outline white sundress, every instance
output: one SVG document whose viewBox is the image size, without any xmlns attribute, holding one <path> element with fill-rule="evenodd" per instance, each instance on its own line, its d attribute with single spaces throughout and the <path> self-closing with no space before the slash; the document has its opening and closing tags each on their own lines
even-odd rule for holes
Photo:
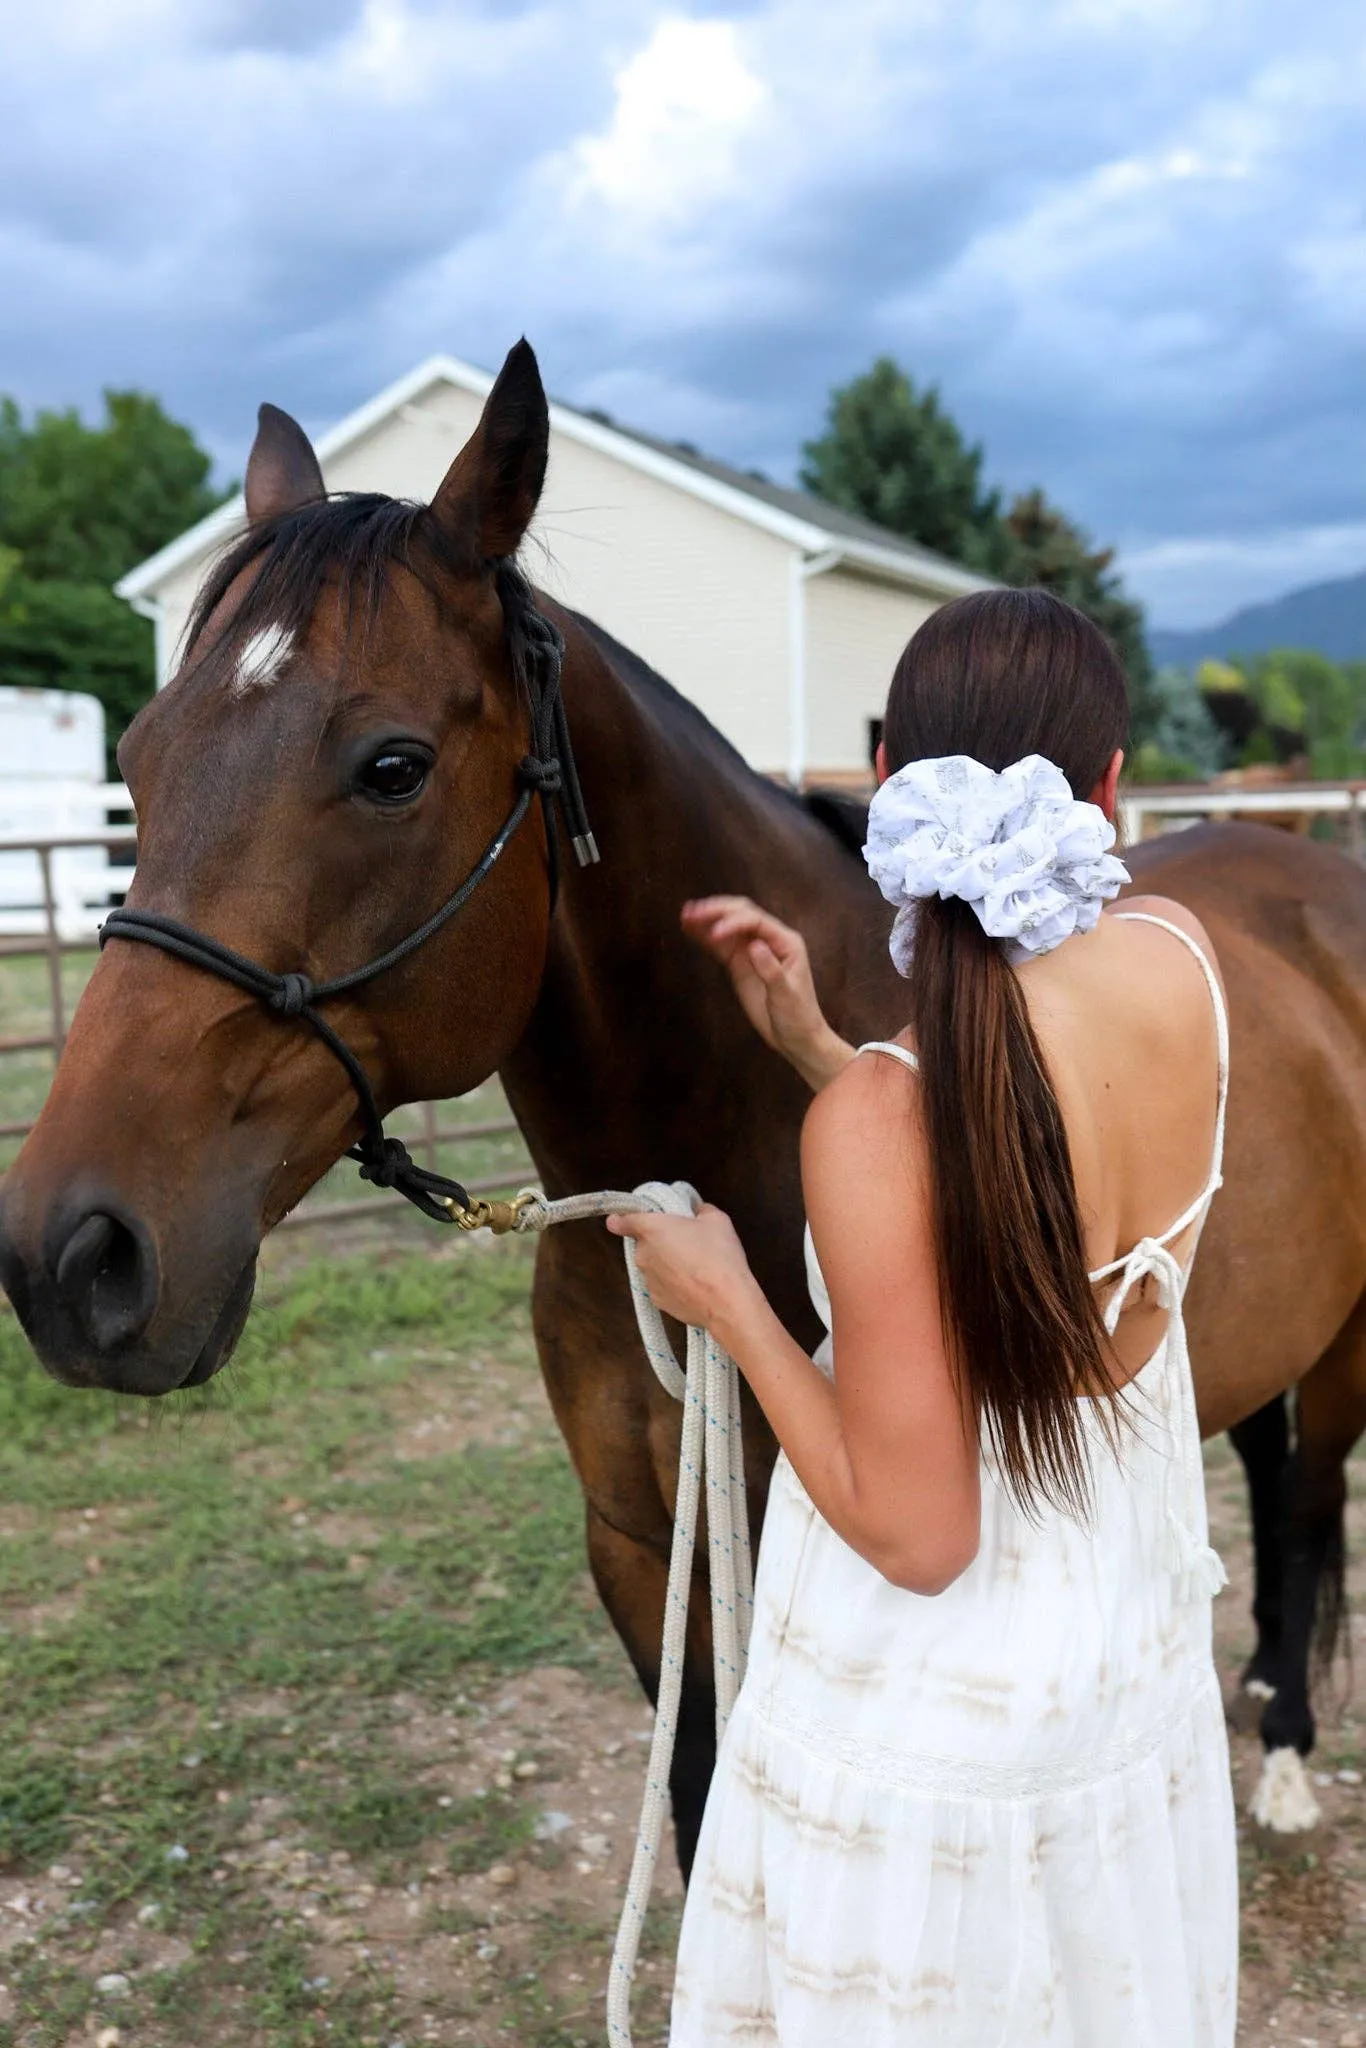
<svg viewBox="0 0 1366 2048">
<path fill-rule="evenodd" d="M 1219 1050 L 1219 1102 L 1212 1170 L 1201 1196 L 1172 1227 L 1091 1277 L 1120 1275 L 1105 1314 L 1112 1329 L 1131 1288 L 1151 1274 L 1170 1315 L 1162 1344 L 1130 1384 L 1117 1459 L 1089 1402 L 1093 1511 L 1087 1526 L 1049 1507 L 1028 1519 L 1005 1491 L 984 1438 L 980 1554 L 946 1592 L 928 1598 L 893 1587 L 819 1516 L 785 1457 L 778 1458 L 763 1532 L 750 1663 L 718 1757 L 683 1917 L 670 2040 L 675 2048 L 1233 2048 L 1236 2015 L 1238 1910 L 1235 1829 L 1224 1718 L 1212 1657 L 1211 1598 L 1225 1576 L 1208 1538 L 1199 1436 L 1181 1306 L 1187 1276 L 1168 1246 L 1203 1218 L 1220 1181 L 1227 1084 L 1227 1022 L 1217 980 L 1199 947 L 1167 921 L 1138 912 L 1120 914 L 1163 926 L 1200 958 L 1216 1008 Z M 813 1300 L 829 1328 L 829 1301 L 807 1238 Z M 902 1047 L 870 1049 L 915 1063 Z"/>
</svg>

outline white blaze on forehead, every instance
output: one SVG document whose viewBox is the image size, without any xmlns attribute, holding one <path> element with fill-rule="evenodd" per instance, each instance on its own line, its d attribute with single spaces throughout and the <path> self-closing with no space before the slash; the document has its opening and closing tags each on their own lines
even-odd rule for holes
<svg viewBox="0 0 1366 2048">
<path fill-rule="evenodd" d="M 251 633 L 240 649 L 230 686 L 234 694 L 241 695 L 254 688 L 265 688 L 273 681 L 294 650 L 294 634 L 278 624 L 266 624 Z"/>
</svg>

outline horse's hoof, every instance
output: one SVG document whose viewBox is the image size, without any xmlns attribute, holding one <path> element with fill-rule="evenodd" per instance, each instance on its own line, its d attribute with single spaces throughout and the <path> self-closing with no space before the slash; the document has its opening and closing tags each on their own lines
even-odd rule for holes
<svg viewBox="0 0 1366 2048">
<path fill-rule="evenodd" d="M 1275 1688 L 1263 1680 L 1255 1678 L 1243 1682 L 1235 1691 L 1226 1707 L 1226 1719 L 1233 1730 L 1241 1734 L 1254 1734 L 1258 1732 L 1266 1705 L 1275 1695 Z"/>
<path fill-rule="evenodd" d="M 1248 1809 L 1254 1824 L 1268 1836 L 1284 1844 L 1293 1837 L 1293 1846 L 1304 1846 L 1305 1837 L 1321 1823 L 1322 1814 L 1303 1760 L 1293 1747 L 1281 1747 L 1267 1752 L 1259 1782 Z"/>
</svg>

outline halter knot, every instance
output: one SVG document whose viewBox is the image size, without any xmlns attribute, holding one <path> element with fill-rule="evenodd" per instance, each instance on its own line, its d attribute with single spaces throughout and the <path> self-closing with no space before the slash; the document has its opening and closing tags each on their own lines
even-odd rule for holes
<svg viewBox="0 0 1366 2048">
<path fill-rule="evenodd" d="M 563 787 L 561 763 L 558 757 L 543 759 L 529 754 L 523 757 L 518 767 L 518 779 L 523 785 L 544 796 L 559 793 Z"/>
<path fill-rule="evenodd" d="M 412 1167 L 412 1161 L 406 1147 L 400 1139 L 386 1135 L 379 1144 L 366 1146 L 364 1154 L 359 1163 L 359 1176 L 384 1191 L 392 1190 Z"/>
<path fill-rule="evenodd" d="M 287 973 L 280 977 L 279 986 L 267 997 L 268 1005 L 273 1012 L 285 1018 L 293 1018 L 299 1016 L 311 1002 L 313 994 L 313 984 L 306 975 L 299 973 Z"/>
</svg>

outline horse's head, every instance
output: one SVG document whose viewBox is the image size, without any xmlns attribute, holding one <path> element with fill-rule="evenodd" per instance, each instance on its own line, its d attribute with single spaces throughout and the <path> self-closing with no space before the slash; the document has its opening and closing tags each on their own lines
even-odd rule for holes
<svg viewBox="0 0 1366 2048">
<path fill-rule="evenodd" d="M 292 419 L 266 406 L 246 474 L 247 529 L 201 592 L 180 673 L 136 719 L 119 750 L 138 816 L 139 858 L 129 906 L 178 920 L 271 970 L 327 981 L 371 961 L 405 937 L 457 889 L 512 809 L 531 733 L 495 566 L 516 552 L 536 505 L 547 459 L 548 413 L 534 354 L 524 342 L 509 355 L 475 432 L 426 508 L 369 495 L 328 499 L 313 449 Z M 83 994 L 46 1106 L 0 1192 L 0 1274 L 39 1357 L 65 1382 L 154 1393 L 207 1379 L 229 1356 L 249 1310 L 259 1240 L 359 1135 L 357 1095 L 341 1064 L 306 1023 L 150 944 L 110 943 Z M 494 1071 L 524 1030 L 542 976 L 549 911 L 545 833 L 535 811 L 482 885 L 418 954 L 326 1006 L 326 1021 L 360 1060 L 379 1107 L 464 1091 Z"/>
</svg>

